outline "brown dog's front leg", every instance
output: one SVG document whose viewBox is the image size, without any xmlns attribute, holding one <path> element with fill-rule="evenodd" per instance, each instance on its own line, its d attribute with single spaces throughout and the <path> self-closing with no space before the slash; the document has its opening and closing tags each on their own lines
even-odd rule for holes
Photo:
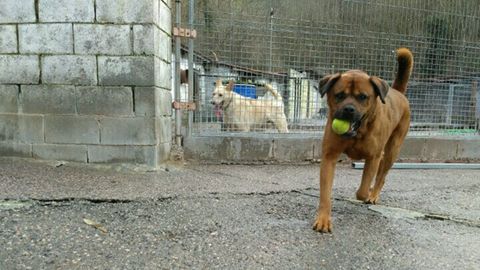
<svg viewBox="0 0 480 270">
<path fill-rule="evenodd" d="M 365 166 L 363 171 L 361 183 L 359 188 L 356 193 L 356 198 L 359 200 L 366 202 L 369 195 L 372 180 L 377 173 L 382 156 L 380 156 L 376 157 L 370 158 L 365 161 Z"/>
<path fill-rule="evenodd" d="M 320 197 L 316 220 L 312 228 L 317 231 L 326 233 L 332 231 L 331 216 L 331 193 L 334 175 L 335 168 L 337 160 L 337 157 L 328 157 L 324 156 L 322 159 L 320 171 Z"/>
</svg>

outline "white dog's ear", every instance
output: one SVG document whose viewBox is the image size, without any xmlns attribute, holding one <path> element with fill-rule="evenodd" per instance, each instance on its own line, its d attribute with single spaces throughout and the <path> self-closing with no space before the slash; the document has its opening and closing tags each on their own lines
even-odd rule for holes
<svg viewBox="0 0 480 270">
<path fill-rule="evenodd" d="M 225 89 L 228 91 L 232 91 L 233 90 L 234 82 L 233 80 L 230 80 L 228 84 Z"/>
<path fill-rule="evenodd" d="M 223 84 L 221 79 L 217 79 L 215 85 L 217 87 L 221 87 Z"/>
</svg>

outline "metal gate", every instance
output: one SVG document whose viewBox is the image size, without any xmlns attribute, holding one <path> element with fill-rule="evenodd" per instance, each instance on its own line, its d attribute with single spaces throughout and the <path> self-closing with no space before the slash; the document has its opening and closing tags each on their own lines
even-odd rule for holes
<svg viewBox="0 0 480 270">
<path fill-rule="evenodd" d="M 401 46 L 409 47 L 414 53 L 415 65 L 407 93 L 412 109 L 412 116 L 410 136 L 479 136 L 479 128 L 480 34 L 480 12 L 477 1 L 460 0 L 414 1 L 388 0 L 371 1 L 349 0 L 301 0 L 297 1 L 279 0 L 252 1 L 230 0 L 194 0 L 184 1 L 176 0 L 175 45 L 175 75 L 176 127 L 177 141 L 183 136 L 230 136 L 236 134 L 247 134 L 252 137 L 284 132 L 279 126 L 285 116 L 289 134 L 320 134 L 324 128 L 327 114 L 326 103 L 317 92 L 318 80 L 325 75 L 350 69 L 361 69 L 390 81 L 395 71 L 395 49 Z M 211 103 L 216 88 L 222 88 L 222 94 L 233 92 L 235 100 L 228 104 L 238 109 L 238 115 L 232 116 L 223 108 Z"/>
</svg>

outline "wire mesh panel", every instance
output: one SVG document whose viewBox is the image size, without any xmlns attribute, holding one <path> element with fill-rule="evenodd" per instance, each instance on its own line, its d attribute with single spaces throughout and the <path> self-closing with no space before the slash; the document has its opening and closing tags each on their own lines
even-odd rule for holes
<svg viewBox="0 0 480 270">
<path fill-rule="evenodd" d="M 197 104 L 192 129 L 194 134 L 223 134 L 227 132 L 256 132 L 293 133 L 322 132 L 327 116 L 326 101 L 318 94 L 318 81 L 325 75 L 352 69 L 360 69 L 391 82 L 396 70 L 395 48 L 408 47 L 413 51 L 415 64 L 407 92 L 412 111 L 410 135 L 478 135 L 480 111 L 480 0 L 378 0 L 374 1 L 362 0 L 267 0 L 263 1 L 241 0 L 195 0 L 195 27 L 199 35 L 195 40 L 195 83 L 194 99 Z"/>
</svg>

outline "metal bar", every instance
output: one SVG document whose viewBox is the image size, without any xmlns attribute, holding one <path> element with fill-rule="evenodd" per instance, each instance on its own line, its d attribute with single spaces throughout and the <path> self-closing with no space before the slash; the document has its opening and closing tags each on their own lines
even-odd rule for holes
<svg viewBox="0 0 480 270">
<path fill-rule="evenodd" d="M 188 102 L 191 103 L 193 102 L 194 88 L 194 82 L 193 78 L 194 74 L 193 58 L 194 54 L 194 39 L 190 38 L 188 42 L 188 98 Z M 194 29 L 194 14 L 195 0 L 189 0 L 189 25 L 190 29 Z M 188 111 L 188 117 L 187 136 L 191 136 L 192 132 L 193 120 L 193 111 Z"/>
<path fill-rule="evenodd" d="M 181 57 L 181 40 L 180 36 L 176 36 L 175 39 L 175 90 L 174 88 L 175 94 L 175 101 L 180 103 L 181 99 L 180 87 L 181 83 L 180 81 L 181 73 L 180 67 Z M 181 146 L 182 139 L 181 130 L 181 124 L 182 112 L 180 108 L 175 108 L 175 141 L 176 145 Z M 176 21 L 175 26 L 180 29 L 181 26 L 181 0 L 176 0 Z"/>
<path fill-rule="evenodd" d="M 392 167 L 392 169 L 468 169 L 479 170 L 480 168 L 480 164 L 478 163 L 394 163 Z M 352 168 L 357 169 L 363 169 L 364 167 L 364 163 L 362 162 L 353 162 L 352 164 Z"/>
<path fill-rule="evenodd" d="M 455 88 L 455 85 L 451 84 L 449 86 L 448 98 L 447 103 L 447 107 L 446 122 L 449 126 L 451 124 L 453 108 L 453 100 Z"/>
<path fill-rule="evenodd" d="M 472 104 L 475 111 L 475 125 L 476 131 L 480 133 L 480 93 L 476 91 L 478 91 L 478 85 L 480 81 L 478 80 L 474 80 L 472 83 Z"/>
<path fill-rule="evenodd" d="M 269 72 L 272 72 L 272 55 L 273 37 L 273 25 L 274 13 L 275 11 L 272 4 L 272 1 L 270 1 L 270 32 L 269 51 Z"/>
</svg>

